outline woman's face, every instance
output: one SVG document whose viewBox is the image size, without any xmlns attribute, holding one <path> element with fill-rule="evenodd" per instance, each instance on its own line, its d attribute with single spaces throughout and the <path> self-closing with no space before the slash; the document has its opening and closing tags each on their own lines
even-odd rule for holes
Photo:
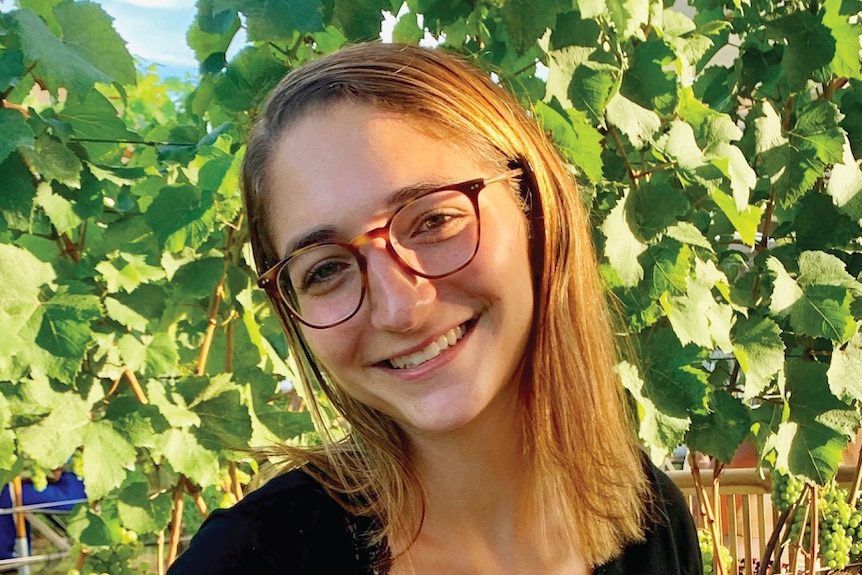
<svg viewBox="0 0 862 575">
<path fill-rule="evenodd" d="M 367 261 L 367 291 L 360 310 L 345 323 L 326 329 L 302 328 L 311 350 L 334 382 L 358 400 L 392 417 L 408 434 L 452 431 L 497 410 L 513 408 L 517 394 L 520 367 L 532 324 L 533 298 L 526 219 L 512 195 L 510 181 L 489 184 L 479 195 L 481 239 L 478 251 L 469 266 L 451 275 L 433 280 L 419 277 L 398 264 L 387 251 L 383 239 L 376 239 L 360 248 Z M 300 236 L 327 229 L 336 241 L 347 242 L 370 229 L 384 225 L 398 207 L 390 202 L 393 193 L 417 186 L 437 186 L 499 175 L 447 141 L 430 137 L 409 119 L 365 105 L 341 103 L 312 112 L 288 129 L 274 151 L 270 168 L 268 221 L 281 258 Z M 442 352 L 431 345 L 445 341 Z"/>
</svg>

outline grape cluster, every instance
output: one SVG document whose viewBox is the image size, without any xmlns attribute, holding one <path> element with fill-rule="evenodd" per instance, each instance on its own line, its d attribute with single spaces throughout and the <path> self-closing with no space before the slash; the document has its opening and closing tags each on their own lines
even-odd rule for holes
<svg viewBox="0 0 862 575">
<path fill-rule="evenodd" d="M 779 512 L 783 512 L 790 508 L 799 498 L 807 486 L 806 482 L 802 479 L 796 476 L 774 471 L 772 475 L 772 491 L 771 496 L 773 505 Z"/>
<path fill-rule="evenodd" d="M 715 572 L 714 567 L 714 547 L 711 532 L 705 528 L 701 528 L 697 530 L 699 546 L 702 558 L 704 575 L 711 575 Z M 721 564 L 723 564 L 725 573 L 731 573 L 733 561 L 732 557 L 728 549 L 724 545 L 719 546 Z"/>
</svg>

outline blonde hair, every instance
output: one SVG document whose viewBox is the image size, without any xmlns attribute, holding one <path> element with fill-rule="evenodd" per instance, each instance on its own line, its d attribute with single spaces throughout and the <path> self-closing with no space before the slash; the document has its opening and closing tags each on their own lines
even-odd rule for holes
<svg viewBox="0 0 862 575">
<path fill-rule="evenodd" d="M 251 134 L 242 169 L 242 181 L 257 269 L 262 273 L 280 259 L 265 220 L 271 152 L 289 127 L 304 115 L 333 103 L 346 101 L 366 103 L 423 123 L 490 158 L 523 166 L 531 196 L 532 252 L 536 296 L 533 329 L 526 355 L 526 374 L 521 392 L 524 443 L 533 475 L 535 505 L 559 540 L 569 541 L 590 565 L 599 565 L 618 555 L 625 545 L 642 539 L 648 494 L 646 478 L 623 391 L 615 371 L 616 357 L 610 319 L 593 248 L 588 215 L 566 166 L 537 124 L 511 96 L 475 67 L 442 50 L 400 45 L 372 43 L 348 47 L 291 71 L 275 88 Z M 408 541 L 418 533 L 424 510 L 423 493 L 402 434 L 391 419 L 349 397 L 326 379 L 285 306 L 274 300 L 307 394 L 318 386 L 350 424 L 349 437 L 337 442 L 325 437 L 322 448 L 283 448 L 289 467 L 303 466 L 351 513 L 373 517 L 380 527 L 377 541 L 393 534 Z M 317 404 L 309 406 L 318 425 L 322 421 Z"/>
</svg>

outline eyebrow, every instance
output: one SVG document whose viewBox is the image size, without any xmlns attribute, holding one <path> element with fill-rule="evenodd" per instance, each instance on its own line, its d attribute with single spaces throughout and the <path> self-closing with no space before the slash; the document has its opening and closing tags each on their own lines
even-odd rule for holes
<svg viewBox="0 0 862 575">
<path fill-rule="evenodd" d="M 460 182 L 452 182 L 441 179 L 435 179 L 409 185 L 392 192 L 386 199 L 385 203 L 388 209 L 393 210 L 397 209 L 409 202 L 428 193 Z M 284 253 L 290 255 L 296 251 L 315 244 L 334 241 L 338 241 L 340 235 L 336 227 L 329 225 L 324 225 L 312 229 L 289 242 Z"/>
</svg>

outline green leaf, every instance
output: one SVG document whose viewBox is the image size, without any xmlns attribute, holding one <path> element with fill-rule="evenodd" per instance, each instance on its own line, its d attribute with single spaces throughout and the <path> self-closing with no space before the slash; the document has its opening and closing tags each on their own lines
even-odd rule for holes
<svg viewBox="0 0 862 575">
<path fill-rule="evenodd" d="M 161 413 L 158 407 L 152 404 L 142 405 L 138 399 L 130 394 L 113 396 L 105 411 L 105 419 L 111 422 L 115 430 L 123 435 L 130 443 L 138 448 L 155 448 L 155 436 L 169 429 L 170 425 L 167 420 Z"/>
<path fill-rule="evenodd" d="M 554 26 L 557 13 L 566 6 L 557 0 L 509 0 L 502 5 L 501 11 L 511 43 L 517 52 L 522 53 L 534 45 L 539 38 L 545 34 L 546 30 Z"/>
<path fill-rule="evenodd" d="M 54 469 L 62 467 L 78 446 L 82 445 L 86 428 L 90 425 L 90 403 L 74 393 L 54 391 L 46 380 L 34 380 L 23 385 L 25 396 L 40 405 L 49 406 L 50 414 L 35 424 L 16 429 L 19 446 L 21 450 L 46 469 Z"/>
<path fill-rule="evenodd" d="M 54 138 L 44 134 L 35 140 L 33 148 L 25 148 L 21 150 L 33 168 L 37 172 L 47 181 L 54 180 L 69 187 L 80 188 L 80 175 L 83 169 L 83 165 L 76 155 L 66 146 Z"/>
<path fill-rule="evenodd" d="M 279 40 L 290 38 L 294 31 L 303 32 L 314 32 L 323 30 L 323 7 L 319 0 L 271 0 L 263 3 L 257 0 L 212 0 L 212 9 L 214 14 L 227 10 L 241 12 L 246 16 L 249 40 L 256 41 Z"/>
<path fill-rule="evenodd" d="M 196 59 L 202 63 L 206 63 L 212 55 L 216 55 L 219 59 L 219 71 L 225 62 L 225 55 L 235 35 L 242 25 L 235 11 L 227 10 L 215 13 L 212 8 L 212 0 L 204 0 L 197 3 L 198 11 L 195 19 L 185 36 L 189 46 L 195 53 Z"/>
<path fill-rule="evenodd" d="M 148 319 L 122 303 L 115 298 L 110 296 L 105 298 L 104 303 L 107 317 L 111 318 L 127 328 L 131 330 L 146 331 L 149 321 Z"/>
<path fill-rule="evenodd" d="M 416 13 L 412 12 L 405 12 L 399 19 L 393 28 L 392 36 L 394 42 L 412 44 L 416 44 L 424 38 L 424 29 L 419 27 Z"/>
<path fill-rule="evenodd" d="M 627 362 L 622 362 L 617 369 L 624 386 L 632 394 L 638 405 L 638 415 L 640 420 L 639 433 L 640 437 L 649 445 L 669 451 L 682 443 L 684 436 L 690 425 L 690 420 L 685 412 L 679 413 L 670 412 L 662 406 L 658 406 L 648 395 L 644 382 L 635 366 Z"/>
<path fill-rule="evenodd" d="M 3 217 L 0 221 L 0 226 L 5 219 L 5 223 L 14 229 L 25 230 L 30 229 L 33 199 L 35 195 L 35 188 L 33 184 L 33 176 L 19 154 L 14 153 L 4 161 L 0 163 L 0 173 L 3 177 L 3 192 L 0 196 L 0 213 Z"/>
<path fill-rule="evenodd" d="M 136 457 L 136 449 L 121 434 L 114 430 L 110 422 L 101 420 L 92 422 L 87 426 L 84 436 L 85 451 L 83 455 L 84 459 L 84 470 L 88 498 L 95 500 L 102 499 L 122 483 L 126 476 L 127 470 L 133 468 Z"/>
<path fill-rule="evenodd" d="M 739 446 L 748 434 L 750 430 L 752 422 L 747 409 L 739 399 L 724 391 L 718 391 L 711 394 L 709 402 L 711 407 L 708 415 L 697 415 L 692 417 L 691 427 L 686 434 L 685 443 L 691 450 L 711 455 L 726 464 L 732 460 Z M 715 431 L 721 429 L 721 434 Z"/>
<path fill-rule="evenodd" d="M 122 290 L 128 293 L 132 293 L 142 284 L 159 280 L 165 278 L 165 273 L 162 268 L 149 265 L 145 260 L 145 256 L 126 253 L 122 253 L 111 262 L 103 261 L 96 265 L 95 269 L 101 273 L 110 291 L 115 292 Z"/>
<path fill-rule="evenodd" d="M 763 208 L 753 205 L 746 206 L 742 212 L 738 211 L 736 202 L 731 197 L 720 190 L 716 188 L 711 191 L 711 196 L 714 201 L 731 223 L 736 231 L 740 234 L 740 238 L 745 245 L 753 246 L 756 239 L 756 235 L 763 213 Z"/>
<path fill-rule="evenodd" d="M 830 65 L 831 72 L 837 77 L 862 79 L 862 66 L 860 66 L 859 47 L 859 39 L 860 33 L 858 25 L 858 21 L 851 23 L 847 14 L 842 12 L 842 0 L 825 0 L 823 4 L 824 10 L 822 24 L 830 29 L 835 42 L 835 53 Z"/>
<path fill-rule="evenodd" d="M 20 50 L 6 49 L 0 56 L 0 92 L 6 91 L 8 88 L 16 86 L 24 72 L 23 54 Z"/>
<path fill-rule="evenodd" d="M 43 285 L 53 281 L 56 275 L 51 265 L 36 258 L 31 252 L 12 245 L 0 243 L 0 284 L 5 287 L 0 292 L 0 309 L 13 314 L 24 314 L 26 309 L 33 310 L 39 303 L 38 299 Z"/>
<path fill-rule="evenodd" d="M 670 115 L 675 110 L 677 103 L 676 83 L 677 79 L 675 74 L 665 69 L 675 61 L 675 55 L 665 43 L 660 40 L 652 38 L 647 41 L 636 45 L 631 66 L 623 76 L 620 93 L 644 108 L 657 111 L 660 115 Z"/>
<path fill-rule="evenodd" d="M 341 30 L 346 38 L 352 41 L 374 41 L 380 38 L 381 26 L 383 19 L 383 10 L 388 10 L 397 14 L 398 9 L 394 8 L 390 0 L 334 0 L 334 6 L 332 12 L 332 24 Z"/>
<path fill-rule="evenodd" d="M 136 83 L 136 74 L 133 60 L 126 47 L 125 43 L 112 26 L 113 19 L 96 3 L 83 1 L 85 2 L 62 2 L 53 11 L 62 29 L 62 41 L 114 81 L 123 84 L 132 85 Z"/>
<path fill-rule="evenodd" d="M 85 505 L 79 505 L 74 508 L 70 516 L 66 531 L 82 545 L 99 547 L 112 545 L 120 542 L 119 533 L 99 514 L 91 510 Z"/>
<path fill-rule="evenodd" d="M 243 113 L 248 109 L 262 102 L 265 97 L 284 75 L 287 70 L 284 65 L 276 60 L 269 49 L 265 47 L 247 47 L 231 60 L 224 74 L 217 79 L 213 90 L 215 101 L 229 110 Z"/>
<path fill-rule="evenodd" d="M 213 229 L 216 211 L 211 192 L 205 192 L 186 184 L 176 184 L 162 188 L 159 195 L 152 203 L 145 216 L 146 221 L 155 233 L 159 241 L 169 251 L 178 252 L 187 247 L 197 248 L 208 236 Z"/>
<path fill-rule="evenodd" d="M 196 435 L 201 445 L 213 450 L 228 449 L 242 450 L 247 444 L 252 434 L 251 421 L 249 417 L 247 408 L 241 404 L 241 398 L 238 390 L 232 389 L 219 394 L 194 406 L 192 410 L 200 416 L 202 424 L 197 430 Z"/>
<path fill-rule="evenodd" d="M 65 88 L 77 97 L 84 95 L 95 83 L 110 84 L 110 77 L 73 46 L 57 38 L 39 17 L 31 11 L 26 9 L 16 11 L 15 16 L 25 56 L 25 64 L 37 63 L 36 71 L 55 95 L 60 87 Z"/>
<path fill-rule="evenodd" d="M 178 405 L 175 400 L 178 396 L 172 392 L 169 399 L 168 392 L 160 381 L 151 378 L 146 385 L 146 393 L 151 403 L 157 407 L 162 415 L 172 427 L 179 428 L 183 428 L 200 425 L 200 420 L 199 416 L 187 408 L 186 404 Z"/>
<path fill-rule="evenodd" d="M 620 93 L 613 96 L 607 106 L 607 122 L 617 128 L 625 135 L 636 149 L 641 149 L 651 143 L 654 136 L 661 126 L 661 121 L 657 114 L 651 110 L 643 107 L 628 99 Z"/>
<path fill-rule="evenodd" d="M 837 397 L 850 399 L 859 402 L 862 398 L 862 333 L 858 332 L 846 344 L 833 350 L 830 364 L 827 373 L 827 377 L 830 391 Z"/>
<path fill-rule="evenodd" d="M 841 211 L 857 221 L 862 220 L 862 172 L 857 161 L 854 157 L 849 141 L 845 139 L 842 157 L 842 161 L 832 166 L 831 173 L 826 186 L 826 192 L 833 200 L 835 204 Z"/>
<path fill-rule="evenodd" d="M 806 10 L 799 10 L 767 23 L 766 31 L 775 39 L 782 43 L 786 42 L 786 47 L 781 63 L 781 67 L 790 89 L 794 91 L 801 91 L 817 69 L 830 64 L 835 56 L 836 41 L 829 30 L 820 21 L 820 17 Z M 858 37 L 853 40 L 858 42 Z"/>
<path fill-rule="evenodd" d="M 173 504 L 171 496 L 167 491 L 151 493 L 146 483 L 135 482 L 120 491 L 118 505 L 118 513 L 123 526 L 139 534 L 158 533 L 165 529 L 170 521 Z"/>
<path fill-rule="evenodd" d="M 218 454 L 202 446 L 188 430 L 171 429 L 158 437 L 157 442 L 157 452 L 162 454 L 174 470 L 185 475 L 194 482 L 201 485 L 210 485 L 217 480 L 219 471 Z"/>
<path fill-rule="evenodd" d="M 34 143 L 34 135 L 22 114 L 16 110 L 3 108 L 0 108 L 0 133 L 4 134 L 0 142 L 0 162 L 3 162 L 12 152 L 21 147 L 32 147 Z"/>
<path fill-rule="evenodd" d="M 645 282 L 649 295 L 657 300 L 667 293 L 671 295 L 683 295 L 687 290 L 689 272 L 693 266 L 693 252 L 688 246 L 669 240 L 664 240 L 658 244 L 654 244 L 647 249 L 641 258 L 646 271 Z"/>
<path fill-rule="evenodd" d="M 606 6 L 612 21 L 619 35 L 625 39 L 632 37 L 642 37 L 643 33 L 641 29 L 649 23 L 650 9 L 650 4 L 649 0 L 616 0 L 607 2 Z M 587 12 L 582 6 L 582 11 Z"/>
<path fill-rule="evenodd" d="M 705 150 L 705 156 L 712 165 L 716 166 L 729 181 L 737 212 L 743 212 L 757 206 L 749 206 L 750 193 L 757 183 L 757 174 L 749 165 L 742 151 L 738 147 L 724 143 L 718 143 Z"/>
<path fill-rule="evenodd" d="M 68 124 L 76 137 L 81 138 L 99 140 L 142 141 L 138 135 L 128 130 L 125 123 L 118 115 L 118 111 L 107 98 L 94 90 L 89 92 L 82 101 L 69 103 L 58 115 L 58 119 Z"/>
<path fill-rule="evenodd" d="M 672 296 L 666 291 L 660 298 L 661 304 L 679 341 L 684 345 L 692 343 L 705 348 L 717 348 L 729 351 L 732 347 L 730 340 L 730 330 L 733 318 L 733 310 L 729 305 L 721 304 L 716 301 L 711 291 L 717 282 L 726 283 L 726 278 L 711 262 L 706 263 L 698 259 L 695 263 L 694 275 L 686 279 L 686 292 L 681 295 Z"/>
<path fill-rule="evenodd" d="M 768 385 L 784 366 L 784 343 L 781 338 L 781 330 L 775 322 L 768 318 L 752 317 L 746 318 L 739 318 L 733 327 L 731 334 L 734 355 L 745 378 L 744 399 L 749 400 L 764 392 Z"/>
<path fill-rule="evenodd" d="M 622 198 L 609 213 L 600 228 L 606 238 L 604 254 L 608 261 L 619 277 L 623 286 L 635 286 L 643 279 L 644 271 L 638 258 L 647 248 L 632 231 L 628 224 L 626 216 L 626 198 Z"/>
<path fill-rule="evenodd" d="M 786 364 L 788 417 L 786 422 L 781 424 L 778 433 L 778 463 L 786 462 L 787 468 L 793 473 L 802 475 L 822 485 L 835 475 L 851 431 L 859 427 L 859 415 L 856 410 L 835 398 L 828 390 L 826 379 L 826 366 L 820 363 L 797 360 L 789 360 Z"/>
<path fill-rule="evenodd" d="M 98 297 L 80 295 L 78 296 L 57 296 L 44 305 L 44 312 L 40 329 L 35 341 L 40 346 L 47 351 L 59 357 L 79 359 L 83 357 L 91 342 L 91 333 L 90 322 L 101 317 Z"/>
<path fill-rule="evenodd" d="M 686 214 L 690 208 L 690 204 L 685 196 L 674 184 L 672 176 L 664 171 L 656 174 L 649 180 L 644 182 L 637 188 L 632 190 L 627 197 L 625 204 L 626 209 L 625 216 L 630 228 L 640 240 L 645 242 L 654 238 L 665 231 L 669 227 L 678 223 L 682 216 Z"/>
<path fill-rule="evenodd" d="M 38 186 L 36 197 L 36 201 L 37 205 L 41 206 L 48 218 L 56 229 L 58 233 L 65 233 L 75 228 L 81 224 L 83 220 L 75 213 L 74 205 L 69 201 L 60 195 L 54 194 L 50 185 L 44 182 Z"/>
<path fill-rule="evenodd" d="M 600 182 L 602 178 L 602 137 L 597 130 L 590 125 L 585 113 L 572 109 L 567 110 L 565 117 L 557 109 L 538 101 L 535 105 L 535 111 L 539 118 L 543 128 L 555 142 L 565 159 L 580 168 L 591 181 Z"/>
</svg>

